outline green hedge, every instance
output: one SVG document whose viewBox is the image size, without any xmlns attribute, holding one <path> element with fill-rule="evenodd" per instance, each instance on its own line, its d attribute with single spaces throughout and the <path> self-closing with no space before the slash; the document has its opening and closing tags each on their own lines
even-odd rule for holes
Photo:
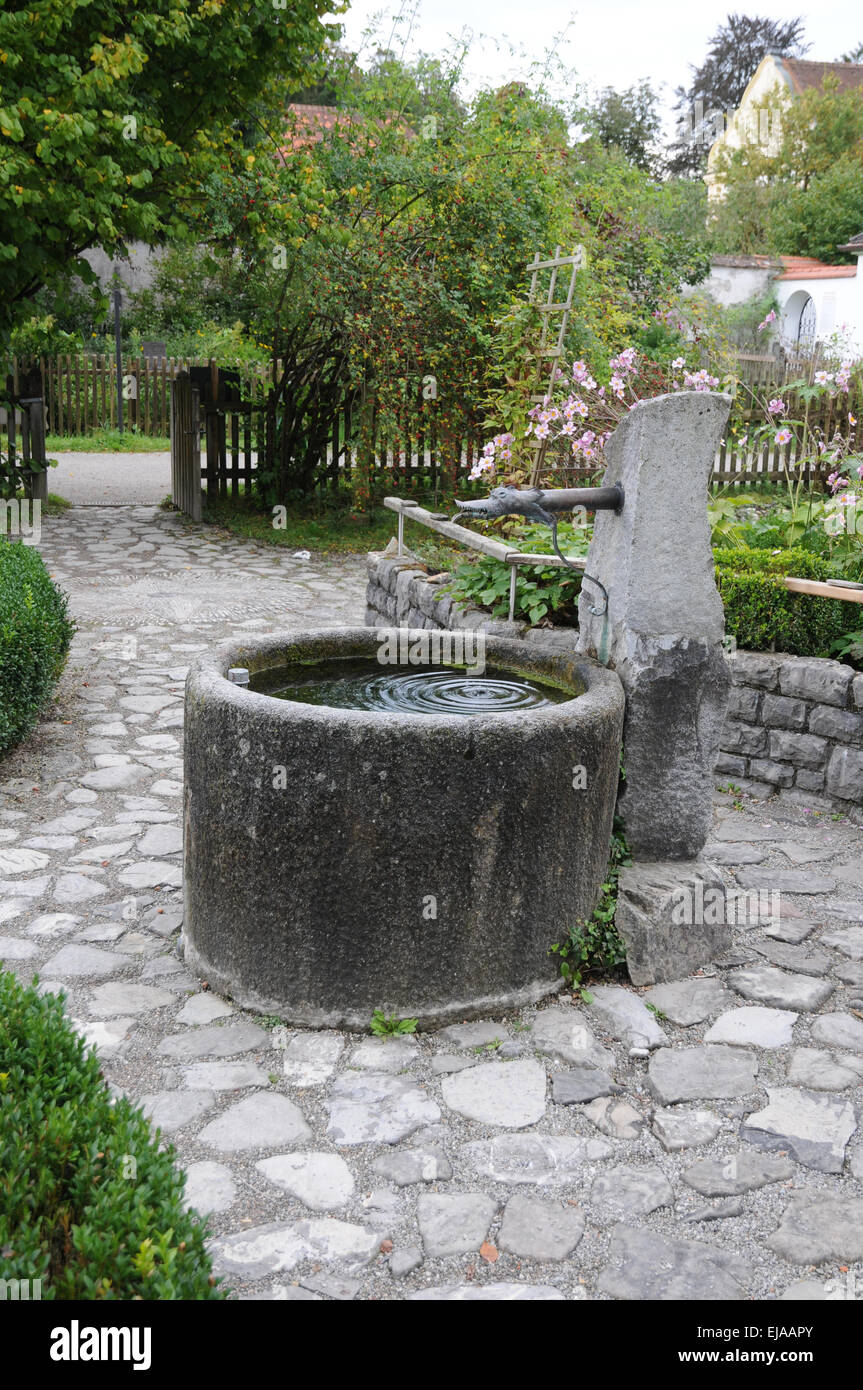
<svg viewBox="0 0 863 1390">
<path fill-rule="evenodd" d="M 51 581 L 38 550 L 19 541 L 13 543 L 0 539 L 0 755 L 28 734 L 35 725 L 61 673 L 74 629 L 66 614 L 66 599 Z"/>
<path fill-rule="evenodd" d="M 224 1298 L 212 1277 L 203 1224 L 183 1206 L 184 1179 L 173 1167 L 172 1150 L 160 1151 L 144 1114 L 125 1099 L 114 1101 L 101 1075 L 98 1059 L 66 1020 L 59 997 L 22 986 L 12 974 L 0 972 L 0 1279 L 41 1280 L 42 1300 L 190 1300 Z"/>
<path fill-rule="evenodd" d="M 779 651 L 797 655 L 828 657 L 832 655 L 831 644 L 853 627 L 853 616 L 842 601 L 791 593 L 776 581 L 785 576 L 824 580 L 832 577 L 828 562 L 806 550 L 794 549 L 773 551 L 740 547 L 714 550 L 717 584 L 725 610 L 726 633 L 735 638 L 739 648 L 752 651 Z"/>
</svg>

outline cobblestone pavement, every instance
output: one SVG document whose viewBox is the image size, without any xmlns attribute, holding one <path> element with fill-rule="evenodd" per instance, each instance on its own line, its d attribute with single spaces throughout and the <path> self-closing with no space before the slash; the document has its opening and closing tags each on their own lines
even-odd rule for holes
<svg viewBox="0 0 863 1390">
<path fill-rule="evenodd" d="M 733 956 L 689 980 L 642 991 L 618 984 L 595 987 L 591 1003 L 554 1002 L 507 1016 L 398 1040 L 286 1029 L 242 1011 L 187 973 L 175 948 L 181 924 L 181 732 L 183 676 L 193 653 L 234 632 L 361 621 L 364 564 L 358 559 L 312 564 L 186 526 L 174 516 L 144 508 L 71 512 L 43 527 L 42 550 L 81 625 L 56 704 L 34 736 L 0 771 L 0 958 L 25 979 L 38 969 L 45 990 L 65 990 L 68 1013 L 100 1053 L 109 1082 L 145 1105 L 187 1169 L 189 1200 L 210 1218 L 216 1265 L 238 1297 L 258 1299 L 706 1299 L 861 1298 L 863 1281 L 863 838 L 859 825 L 814 806 L 718 795 L 713 856 L 730 883 L 781 888 L 781 917 L 739 929 Z"/>
</svg>

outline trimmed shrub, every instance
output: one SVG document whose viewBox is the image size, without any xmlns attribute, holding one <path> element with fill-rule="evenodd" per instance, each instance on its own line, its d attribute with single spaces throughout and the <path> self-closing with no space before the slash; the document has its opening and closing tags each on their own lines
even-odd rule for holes
<svg viewBox="0 0 863 1390">
<path fill-rule="evenodd" d="M 144 1114 L 124 1098 L 114 1101 L 103 1079 L 97 1057 L 66 1020 L 60 998 L 23 985 L 10 973 L 0 973 L 0 1279 L 41 1280 L 42 1300 L 196 1300 L 225 1298 L 212 1276 L 203 1223 L 183 1206 L 184 1177 L 173 1169 L 173 1149 L 160 1151 Z"/>
<path fill-rule="evenodd" d="M 842 601 L 791 593 L 778 582 L 786 575 L 824 581 L 832 577 L 828 562 L 806 550 L 796 549 L 773 551 L 741 547 L 714 550 L 717 584 L 725 610 L 726 632 L 735 638 L 739 648 L 752 651 L 779 651 L 797 655 L 827 657 L 832 655 L 831 645 L 847 631 L 851 620 L 847 606 Z"/>
<path fill-rule="evenodd" d="M 19 541 L 9 542 L 0 539 L 0 755 L 28 734 L 37 723 L 40 712 L 49 699 L 62 671 L 75 625 L 67 618 L 66 599 L 51 581 L 38 550 Z"/>
</svg>

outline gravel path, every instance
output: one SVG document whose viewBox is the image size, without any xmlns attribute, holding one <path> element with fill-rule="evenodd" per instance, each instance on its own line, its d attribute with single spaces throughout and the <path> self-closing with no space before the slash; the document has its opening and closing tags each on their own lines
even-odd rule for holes
<svg viewBox="0 0 863 1390">
<path fill-rule="evenodd" d="M 53 452 L 49 455 L 58 461 L 58 468 L 49 470 L 48 489 L 77 506 L 94 505 L 122 505 L 129 504 L 158 505 L 171 490 L 170 452 L 115 453 Z"/>
<path fill-rule="evenodd" d="M 717 795 L 715 853 L 729 883 L 782 873 L 781 922 L 766 914 L 738 930 L 733 955 L 689 980 L 647 991 L 616 984 L 596 987 L 590 1004 L 560 1000 L 503 1017 L 395 1041 L 290 1029 L 246 1013 L 187 973 L 177 949 L 181 920 L 182 681 L 193 653 L 237 632 L 361 622 L 365 565 L 358 559 L 305 564 L 245 542 L 188 527 L 177 515 L 139 508 L 69 512 L 43 526 L 42 551 L 81 624 L 54 710 L 0 771 L 0 959 L 26 979 L 37 969 L 47 990 L 66 990 L 68 1014 L 99 1050 L 110 1083 L 146 1105 L 187 1171 L 190 1201 L 209 1216 L 216 1263 L 239 1299 L 701 1299 L 861 1298 L 863 1280 L 863 843 L 860 826 L 776 797 L 766 802 Z"/>
</svg>

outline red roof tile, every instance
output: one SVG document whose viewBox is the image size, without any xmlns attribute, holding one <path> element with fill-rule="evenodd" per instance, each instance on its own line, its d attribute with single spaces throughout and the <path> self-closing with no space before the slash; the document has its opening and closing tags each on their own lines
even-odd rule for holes
<svg viewBox="0 0 863 1390">
<path fill-rule="evenodd" d="M 854 89 L 860 89 L 863 96 L 863 64 L 850 63 L 822 62 L 777 56 L 776 62 L 787 72 L 793 91 L 798 94 L 809 88 L 821 88 L 825 77 L 836 78 L 840 92 L 845 92 Z"/>
<path fill-rule="evenodd" d="M 857 272 L 857 265 L 831 265 L 813 258 L 796 256 L 782 256 L 783 271 L 775 278 L 779 280 L 854 278 Z"/>
</svg>

